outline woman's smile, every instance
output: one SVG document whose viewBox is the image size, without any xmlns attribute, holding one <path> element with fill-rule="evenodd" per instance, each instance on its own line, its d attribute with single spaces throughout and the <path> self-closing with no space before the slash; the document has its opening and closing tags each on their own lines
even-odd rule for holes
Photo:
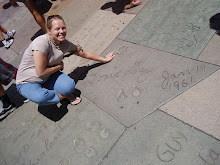
<svg viewBox="0 0 220 165">
<path fill-rule="evenodd" d="M 64 24 L 63 20 L 57 19 L 59 20 L 54 20 L 52 23 L 52 27 L 48 32 L 50 36 L 51 40 L 57 44 L 61 43 L 60 42 L 65 40 L 66 34 L 67 32 L 65 22 Z"/>
</svg>

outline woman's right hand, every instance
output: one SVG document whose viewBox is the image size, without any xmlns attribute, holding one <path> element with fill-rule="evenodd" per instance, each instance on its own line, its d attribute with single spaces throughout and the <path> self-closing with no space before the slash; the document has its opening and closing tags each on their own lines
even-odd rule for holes
<svg viewBox="0 0 220 165">
<path fill-rule="evenodd" d="M 64 62 L 62 60 L 59 65 L 60 67 L 59 71 L 60 70 L 63 70 L 64 66 Z"/>
<path fill-rule="evenodd" d="M 11 0 L 10 1 L 11 5 L 14 7 L 18 7 L 19 6 L 15 1 Z"/>
</svg>

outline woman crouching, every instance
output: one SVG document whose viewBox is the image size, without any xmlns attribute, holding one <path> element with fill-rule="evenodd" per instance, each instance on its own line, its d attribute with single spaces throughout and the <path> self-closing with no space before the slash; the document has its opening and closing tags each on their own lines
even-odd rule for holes
<svg viewBox="0 0 220 165">
<path fill-rule="evenodd" d="M 67 32 L 65 23 L 62 17 L 58 15 L 53 15 L 48 17 L 47 22 L 47 33 L 36 38 L 29 46 L 24 53 L 22 60 L 18 69 L 17 76 L 16 80 L 17 88 L 20 94 L 41 106 L 53 104 L 57 104 L 61 100 L 65 98 L 69 100 L 72 105 L 75 105 L 81 102 L 81 98 L 76 97 L 72 94 L 75 88 L 75 84 L 74 80 L 64 73 L 60 72 L 64 67 L 63 58 L 64 54 L 68 52 L 74 52 L 74 54 L 79 56 L 85 58 L 97 61 L 104 63 L 111 61 L 115 56 L 113 52 L 108 53 L 106 57 L 102 57 L 96 54 L 83 50 L 72 43 L 65 39 Z"/>
</svg>

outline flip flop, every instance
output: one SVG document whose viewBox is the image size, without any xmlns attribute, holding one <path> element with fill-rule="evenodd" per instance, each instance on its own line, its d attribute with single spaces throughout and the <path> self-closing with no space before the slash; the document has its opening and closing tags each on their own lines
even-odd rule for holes
<svg viewBox="0 0 220 165">
<path fill-rule="evenodd" d="M 83 100 L 81 98 L 77 97 L 75 99 L 70 101 L 71 106 L 72 105 L 76 105 L 78 104 Z M 75 101 L 79 101 L 78 100 L 80 101 L 78 103 L 74 103 Z"/>
</svg>

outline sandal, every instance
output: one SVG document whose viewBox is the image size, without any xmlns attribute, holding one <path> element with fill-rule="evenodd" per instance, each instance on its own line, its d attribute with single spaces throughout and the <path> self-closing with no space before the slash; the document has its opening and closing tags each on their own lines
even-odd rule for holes
<svg viewBox="0 0 220 165">
<path fill-rule="evenodd" d="M 78 104 L 83 100 L 81 98 L 77 97 L 76 98 L 70 101 L 71 106 L 72 105 L 76 105 Z"/>
</svg>

